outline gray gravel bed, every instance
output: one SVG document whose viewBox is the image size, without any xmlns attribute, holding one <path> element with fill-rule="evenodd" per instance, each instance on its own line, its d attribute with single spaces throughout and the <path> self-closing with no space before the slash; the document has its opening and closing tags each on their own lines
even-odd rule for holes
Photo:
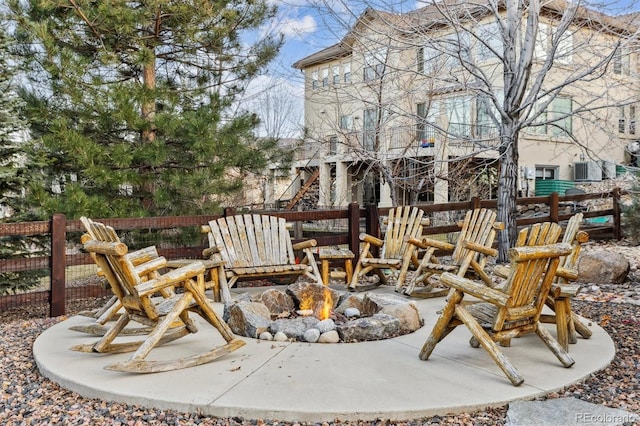
<svg viewBox="0 0 640 426">
<path fill-rule="evenodd" d="M 0 396 L 0 425 L 44 425 L 53 424 L 76 425 L 244 425 L 299 425 L 270 419 L 215 418 L 192 413 L 162 410 L 85 398 L 62 388 L 39 374 L 31 350 L 35 338 L 43 331 L 67 317 L 43 318 L 47 307 L 28 307 L 0 313 L 0 370 L 2 389 Z M 616 346 L 616 356 L 610 366 L 567 388 L 547 395 L 541 399 L 572 397 L 588 402 L 625 410 L 640 414 L 640 327 L 639 308 L 635 297 L 616 298 L 598 297 L 604 287 L 605 293 L 615 292 L 637 295 L 638 282 L 628 282 L 618 286 L 604 286 L 590 291 L 589 297 L 573 301 L 576 312 L 603 327 L 612 337 Z M 504 425 L 508 405 L 476 412 L 408 420 L 392 423 L 384 419 L 373 422 L 344 422 L 316 423 L 320 425 L 356 425 L 360 426 L 396 424 L 401 425 Z M 70 315 L 85 309 L 102 305 L 104 300 L 75 301 L 66 307 Z"/>
</svg>

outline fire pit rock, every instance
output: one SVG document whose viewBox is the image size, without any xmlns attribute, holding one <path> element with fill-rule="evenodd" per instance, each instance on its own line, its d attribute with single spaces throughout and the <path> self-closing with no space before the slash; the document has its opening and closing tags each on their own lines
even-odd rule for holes
<svg viewBox="0 0 640 426">
<path fill-rule="evenodd" d="M 386 339 L 414 332 L 425 324 L 415 303 L 397 295 L 371 292 L 357 294 L 337 291 L 315 283 L 297 282 L 288 286 L 285 291 L 278 289 L 269 289 L 252 299 L 245 294 L 240 295 L 233 303 L 226 305 L 223 317 L 235 334 L 247 337 L 271 340 L 276 336 L 286 335 L 289 340 L 313 342 L 355 342 Z"/>
</svg>

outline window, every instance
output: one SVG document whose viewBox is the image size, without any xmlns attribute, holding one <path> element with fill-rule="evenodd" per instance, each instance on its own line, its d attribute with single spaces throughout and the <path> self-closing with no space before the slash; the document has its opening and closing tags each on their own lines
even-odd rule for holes
<svg viewBox="0 0 640 426">
<path fill-rule="evenodd" d="M 351 115 L 343 115 L 341 116 L 340 117 L 340 124 L 339 122 L 340 129 L 345 130 L 353 130 L 353 116 Z"/>
<path fill-rule="evenodd" d="M 416 138 L 420 143 L 420 147 L 432 147 L 435 141 L 435 129 L 434 124 L 437 118 L 439 105 L 436 101 L 432 101 L 430 104 L 426 103 L 418 103 L 416 107 L 417 124 L 416 125 Z"/>
<path fill-rule="evenodd" d="M 623 107 L 619 107 L 618 110 L 618 132 L 621 133 L 625 133 L 626 124 L 625 115 L 625 108 Z"/>
<path fill-rule="evenodd" d="M 335 85 L 336 84 L 340 83 L 340 67 L 337 65 L 336 65 L 332 67 L 332 81 Z"/>
<path fill-rule="evenodd" d="M 536 165 L 536 180 L 547 180 L 556 179 L 558 172 L 558 166 L 540 166 Z"/>
<path fill-rule="evenodd" d="M 440 51 L 433 47 L 429 46 L 426 46 L 419 49 L 418 54 L 418 71 L 422 72 L 428 75 L 434 74 L 438 70 L 442 67 L 445 61 L 445 57 Z"/>
<path fill-rule="evenodd" d="M 377 117 L 376 109 L 365 109 L 363 116 L 363 148 L 366 150 L 373 151 L 375 148 L 375 133 Z"/>
<path fill-rule="evenodd" d="M 630 56 L 628 47 L 624 46 L 619 46 L 613 58 L 613 69 L 615 74 L 622 75 L 629 75 L 630 71 Z"/>
<path fill-rule="evenodd" d="M 312 73 L 312 87 L 315 89 L 319 87 L 319 77 L 318 79 L 319 74 L 317 70 L 314 70 Z"/>
<path fill-rule="evenodd" d="M 386 59 L 386 49 L 379 49 L 374 51 L 365 53 L 364 60 L 364 81 L 369 81 L 378 78 L 382 77 L 384 74 Z"/>
<path fill-rule="evenodd" d="M 534 59 L 540 61 L 546 60 L 547 56 L 548 43 L 549 37 L 548 33 L 549 27 L 546 23 L 539 23 L 538 28 L 534 50 Z"/>
<path fill-rule="evenodd" d="M 573 32 L 566 30 L 561 36 L 558 42 L 556 53 L 554 59 L 557 63 L 564 64 L 571 64 L 573 61 Z"/>
<path fill-rule="evenodd" d="M 551 124 L 549 132 L 552 136 L 568 135 L 572 134 L 572 99 L 567 97 L 561 97 L 559 96 L 551 102 L 549 108 L 548 119 Z"/>
<path fill-rule="evenodd" d="M 448 121 L 447 131 L 454 137 L 466 137 L 470 136 L 471 122 L 471 98 L 467 96 L 462 96 L 458 97 L 450 98 L 444 102 L 445 111 Z"/>
<path fill-rule="evenodd" d="M 499 26 L 496 22 L 482 25 L 477 32 L 478 41 L 477 42 L 477 59 L 479 62 L 498 57 L 496 55 L 502 56 L 503 52 L 503 41 Z"/>
<path fill-rule="evenodd" d="M 497 109 L 490 98 L 486 97 L 478 97 L 476 102 L 477 120 L 476 124 L 477 130 L 476 132 L 479 137 L 483 138 L 496 136 L 497 132 L 496 126 L 494 119 L 500 117 Z M 495 95 L 499 97 L 499 94 Z"/>
<path fill-rule="evenodd" d="M 330 155 L 334 155 L 337 153 L 338 137 L 334 135 L 335 136 L 330 136 L 329 141 L 329 150 L 328 154 Z"/>
<path fill-rule="evenodd" d="M 324 87 L 328 87 L 329 83 L 329 70 L 328 68 L 324 68 L 321 72 L 322 78 L 322 86 Z"/>
<path fill-rule="evenodd" d="M 344 83 L 351 83 L 351 63 L 344 63 L 343 66 L 343 79 Z"/>
<path fill-rule="evenodd" d="M 540 112 L 533 122 L 532 126 L 528 129 L 528 133 L 534 135 L 565 136 L 572 134 L 572 98 L 559 96 L 550 102 L 546 109 Z M 544 100 L 537 101 L 537 105 L 544 104 Z M 534 111 L 538 110 L 539 106 L 535 106 Z"/>
<path fill-rule="evenodd" d="M 633 135 L 637 132 L 635 130 L 636 124 L 636 107 L 632 105 L 629 108 L 629 134 Z"/>
</svg>

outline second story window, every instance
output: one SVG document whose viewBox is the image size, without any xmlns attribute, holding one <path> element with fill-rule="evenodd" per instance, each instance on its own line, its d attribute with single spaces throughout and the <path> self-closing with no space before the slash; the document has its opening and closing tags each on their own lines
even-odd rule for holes
<svg viewBox="0 0 640 426">
<path fill-rule="evenodd" d="M 630 58 L 629 49 L 625 46 L 619 46 L 613 58 L 613 70 L 615 74 L 622 75 L 629 75 L 630 71 Z"/>
<path fill-rule="evenodd" d="M 337 153 L 338 137 L 334 135 L 329 137 L 329 149 L 328 154 L 330 155 L 334 155 Z"/>
<path fill-rule="evenodd" d="M 340 121 L 339 125 L 341 130 L 344 130 L 349 131 L 353 130 L 353 116 L 351 115 L 344 115 L 340 116 Z"/>
<path fill-rule="evenodd" d="M 476 53 L 476 57 L 479 62 L 497 58 L 503 55 L 503 42 L 498 23 L 494 22 L 480 26 L 477 33 L 478 40 L 476 42 L 477 46 Z"/>
<path fill-rule="evenodd" d="M 315 90 L 316 89 L 319 87 L 319 74 L 317 70 L 314 70 L 312 73 L 312 86 Z"/>
<path fill-rule="evenodd" d="M 351 83 L 351 63 L 349 62 L 342 64 L 343 70 L 343 79 L 344 83 Z"/>
<path fill-rule="evenodd" d="M 324 87 L 328 87 L 329 83 L 329 69 L 327 68 L 325 68 L 321 70 L 322 82 L 322 86 Z"/>
<path fill-rule="evenodd" d="M 636 132 L 636 128 L 635 130 L 636 124 L 636 107 L 632 105 L 629 108 L 629 134 L 634 135 Z"/>
<path fill-rule="evenodd" d="M 363 77 L 364 81 L 369 81 L 378 78 L 382 77 L 384 75 L 386 59 L 387 54 L 386 49 L 378 49 L 370 52 L 366 52 L 364 56 L 364 60 Z"/>
<path fill-rule="evenodd" d="M 337 65 L 336 65 L 332 67 L 332 82 L 333 84 L 337 84 L 340 83 L 340 67 Z"/>
<path fill-rule="evenodd" d="M 619 107 L 618 110 L 618 132 L 621 133 L 625 133 L 626 128 L 625 109 L 624 107 Z"/>
<path fill-rule="evenodd" d="M 363 148 L 369 151 L 373 151 L 375 148 L 377 117 L 378 117 L 376 109 L 365 109 L 363 116 Z"/>
</svg>

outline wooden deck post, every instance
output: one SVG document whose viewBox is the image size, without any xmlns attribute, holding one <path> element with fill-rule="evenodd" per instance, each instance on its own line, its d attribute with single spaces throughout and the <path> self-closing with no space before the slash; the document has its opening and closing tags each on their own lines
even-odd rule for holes
<svg viewBox="0 0 640 426">
<path fill-rule="evenodd" d="M 65 247 L 66 239 L 66 219 L 64 214 L 54 214 L 51 221 L 51 246 L 50 269 L 50 281 L 51 285 L 50 298 L 50 316 L 55 317 L 65 314 L 65 287 L 66 251 Z"/>
</svg>

